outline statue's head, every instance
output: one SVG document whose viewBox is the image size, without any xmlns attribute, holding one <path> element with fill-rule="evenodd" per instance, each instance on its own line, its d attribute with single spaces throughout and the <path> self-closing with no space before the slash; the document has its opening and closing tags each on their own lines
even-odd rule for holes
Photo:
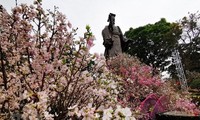
<svg viewBox="0 0 200 120">
<path fill-rule="evenodd" d="M 110 13 L 108 17 L 108 20 L 106 21 L 110 22 L 111 25 L 114 25 L 115 23 L 115 17 L 116 15 L 112 13 Z"/>
</svg>

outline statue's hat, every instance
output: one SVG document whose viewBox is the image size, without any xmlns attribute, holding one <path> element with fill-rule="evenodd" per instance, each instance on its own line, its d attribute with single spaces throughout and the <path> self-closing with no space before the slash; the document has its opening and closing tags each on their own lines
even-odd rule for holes
<svg viewBox="0 0 200 120">
<path fill-rule="evenodd" d="M 110 22 L 110 17 L 113 16 L 115 17 L 116 15 L 112 13 L 110 13 L 108 17 L 107 23 L 108 22 Z"/>
</svg>

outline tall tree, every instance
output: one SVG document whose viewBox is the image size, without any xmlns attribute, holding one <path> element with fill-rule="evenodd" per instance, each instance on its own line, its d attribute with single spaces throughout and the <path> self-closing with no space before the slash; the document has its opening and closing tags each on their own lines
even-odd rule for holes
<svg viewBox="0 0 200 120">
<path fill-rule="evenodd" d="M 148 24 L 144 26 L 133 29 L 134 28 L 130 28 L 129 31 L 125 32 L 125 36 L 130 39 L 131 39 L 131 41 L 126 52 L 127 53 L 131 55 L 136 56 L 143 62 L 149 65 L 151 65 L 155 68 L 157 68 L 161 71 L 169 70 L 167 66 L 171 65 L 170 64 L 170 60 L 168 60 L 171 56 L 171 54 L 174 49 L 178 44 L 178 39 L 180 39 L 181 29 L 178 23 L 171 23 L 167 22 L 165 18 L 162 18 L 162 19 L 154 24 Z"/>
<path fill-rule="evenodd" d="M 193 72 L 200 72 L 200 23 L 200 15 L 197 11 L 197 13 L 189 13 L 189 16 L 184 18 L 180 20 L 180 24 L 182 28 L 182 33 L 181 38 L 179 42 L 179 50 L 181 54 L 182 60 L 185 70 L 187 70 Z"/>
</svg>

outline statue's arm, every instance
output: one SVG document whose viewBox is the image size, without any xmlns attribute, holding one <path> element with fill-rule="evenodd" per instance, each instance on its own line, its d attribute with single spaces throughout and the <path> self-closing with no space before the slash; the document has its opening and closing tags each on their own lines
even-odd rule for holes
<svg viewBox="0 0 200 120">
<path fill-rule="evenodd" d="M 105 48 L 110 49 L 112 46 L 113 45 L 113 41 L 111 37 L 108 33 L 105 33 L 105 31 L 102 31 L 103 42 L 103 46 L 104 44 Z"/>
</svg>

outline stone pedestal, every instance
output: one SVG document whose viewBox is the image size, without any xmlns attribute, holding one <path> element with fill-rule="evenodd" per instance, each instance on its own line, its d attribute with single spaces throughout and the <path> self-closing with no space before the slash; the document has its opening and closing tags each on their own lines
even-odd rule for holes
<svg viewBox="0 0 200 120">
<path fill-rule="evenodd" d="M 190 115 L 186 113 L 174 111 L 169 111 L 171 112 L 159 113 L 161 114 L 156 114 L 156 120 L 200 120 L 200 116 L 196 116 Z"/>
</svg>

